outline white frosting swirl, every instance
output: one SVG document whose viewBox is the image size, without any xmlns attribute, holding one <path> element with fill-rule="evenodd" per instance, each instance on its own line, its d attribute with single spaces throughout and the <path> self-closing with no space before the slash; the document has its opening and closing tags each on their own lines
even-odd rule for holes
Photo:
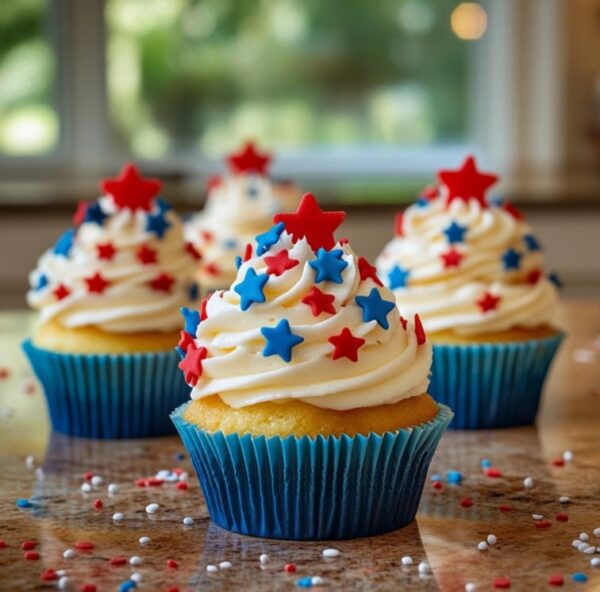
<svg viewBox="0 0 600 592">
<path fill-rule="evenodd" d="M 318 407 L 343 410 L 391 403 L 426 392 L 432 353 L 429 342 L 419 345 L 411 322 L 405 331 L 400 322 L 400 314 L 395 306 L 387 315 L 389 328 L 385 329 L 375 320 L 363 321 L 363 311 L 356 301 L 356 296 L 367 295 L 375 288 L 384 300 L 394 302 L 392 293 L 369 278 L 361 281 L 357 257 L 347 244 L 336 245 L 347 265 L 341 273 L 342 283 L 327 281 L 316 284 L 321 291 L 334 296 L 335 315 L 323 312 L 316 317 L 302 300 L 315 285 L 315 271 L 309 263 L 315 260 L 315 254 L 304 238 L 294 244 L 285 230 L 279 241 L 260 257 L 255 256 L 241 265 L 232 289 L 211 295 L 206 306 L 207 317 L 198 324 L 195 342 L 197 346 L 208 348 L 207 358 L 202 361 L 203 372 L 191 394 L 196 399 L 217 394 L 229 406 L 237 408 L 267 401 L 276 402 L 297 399 Z M 264 259 L 283 250 L 300 263 L 278 276 L 271 274 L 264 289 L 266 303 L 253 303 L 245 312 L 241 310 L 239 294 L 234 290 L 245 278 L 251 268 L 259 274 L 266 273 L 267 263 Z M 293 334 L 301 336 L 305 341 L 294 347 L 291 362 L 285 362 L 279 355 L 263 356 L 266 343 L 260 328 L 276 326 L 281 319 L 287 319 Z M 329 338 L 340 334 L 347 327 L 353 336 L 366 340 L 358 351 L 358 362 L 353 362 L 346 358 L 332 359 L 334 348 Z"/>
<path fill-rule="evenodd" d="M 171 210 L 163 211 L 156 200 L 151 211 L 118 209 L 110 197 L 102 197 L 97 201 L 106 217 L 100 225 L 92 221 L 83 222 L 76 230 L 68 255 L 56 253 L 52 247 L 42 255 L 35 270 L 30 275 L 31 288 L 27 295 L 28 305 L 40 310 L 40 323 L 55 319 L 67 328 L 94 326 L 108 332 L 121 333 L 144 331 L 168 331 L 177 329 L 182 321 L 178 309 L 190 302 L 190 291 L 193 285 L 193 257 L 185 248 L 182 225 L 177 215 Z M 167 227 L 162 238 L 147 229 L 148 215 L 160 215 L 161 210 Z M 98 273 L 109 285 L 100 293 L 90 292 L 86 280 Z M 142 247 L 155 251 L 157 262 L 142 264 L 137 255 Z M 161 290 L 153 289 L 151 284 L 163 273 L 173 280 L 168 288 Z M 116 251 L 111 258 L 98 258 L 98 245 L 111 244 Z M 61 284 L 70 293 L 60 300 L 54 292 Z"/>
<path fill-rule="evenodd" d="M 483 206 L 475 200 L 455 200 L 446 206 L 445 196 L 428 201 L 422 201 L 409 207 L 403 215 L 402 235 L 394 237 L 375 262 L 380 276 L 394 290 L 398 304 L 406 314 L 419 313 L 428 332 L 448 330 L 464 335 L 503 331 L 516 327 L 531 328 L 549 324 L 553 319 L 557 304 L 556 288 L 543 273 L 544 259 L 529 226 L 498 204 Z M 462 239 L 453 243 L 445 232 L 453 223 L 465 229 Z M 484 311 L 478 303 L 487 294 L 500 298 L 497 307 Z M 459 253 L 462 258 L 457 266 L 446 266 L 442 256 L 452 249 Z M 513 260 L 517 262 L 511 266 L 509 251 L 514 251 Z M 454 238 L 459 239 L 461 233 L 459 229 Z M 404 281 L 397 278 L 405 274 Z"/>
<path fill-rule="evenodd" d="M 225 175 L 208 193 L 205 209 L 191 217 L 185 224 L 185 238 L 194 245 L 203 256 L 198 265 L 198 278 L 204 289 L 222 288 L 231 285 L 236 276 L 235 257 L 242 255 L 246 244 L 253 243 L 255 236 L 267 230 L 271 225 L 274 213 L 294 208 L 299 197 L 299 190 L 293 184 L 275 184 L 268 177 L 253 173 Z"/>
</svg>

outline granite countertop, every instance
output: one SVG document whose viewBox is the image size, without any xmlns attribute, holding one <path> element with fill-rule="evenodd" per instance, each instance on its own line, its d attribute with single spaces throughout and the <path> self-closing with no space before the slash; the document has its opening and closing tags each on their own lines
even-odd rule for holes
<svg viewBox="0 0 600 592">
<path fill-rule="evenodd" d="M 600 537 L 592 534 L 600 525 L 600 302 L 575 302 L 563 306 L 561 323 L 569 332 L 550 377 L 537 427 L 471 432 L 449 431 L 443 438 L 429 473 L 445 476 L 450 469 L 462 472 L 462 485 L 444 484 L 440 491 L 427 482 L 416 521 L 400 531 L 374 538 L 332 542 L 286 542 L 238 536 L 210 524 L 197 482 L 191 473 L 186 491 L 169 482 L 157 486 L 139 487 L 135 480 L 178 467 L 193 473 L 177 437 L 117 442 L 74 439 L 50 433 L 43 399 L 19 351 L 19 343 L 30 329 L 32 317 L 26 313 L 0 313 L 0 540 L 7 545 L 0 549 L 0 590 L 20 591 L 49 589 L 58 586 L 48 570 L 65 570 L 73 590 L 83 590 L 86 584 L 95 584 L 98 591 L 115 590 L 134 573 L 141 574 L 140 590 L 164 591 L 176 586 L 180 590 L 293 590 L 308 577 L 318 577 L 312 590 L 464 590 L 467 582 L 474 582 L 479 590 L 491 590 L 497 577 L 509 578 L 512 590 L 549 590 L 548 578 L 563 576 L 565 589 L 600 590 L 600 567 L 592 568 L 591 559 L 600 557 Z M 586 554 L 571 546 L 581 532 L 589 533 L 591 546 L 598 544 L 599 553 Z M 104 482 L 87 494 L 80 489 L 87 471 L 102 477 Z M 77 541 L 92 541 L 93 550 L 75 550 L 75 558 L 62 557 Z M 34 540 L 39 558 L 26 560 L 20 543 Z M 111 557 L 141 557 L 140 565 L 115 565 Z M 480 464 L 487 458 L 502 476 L 487 477 Z M 493 533 L 498 542 L 482 552 L 476 546 Z M 340 551 L 338 558 L 324 559 L 321 552 L 330 546 Z M 160 504 L 159 512 L 150 517 L 144 509 L 151 501 Z M 19 509 L 15 503 L 20 497 L 33 501 L 33 508 Z M 417 565 L 426 560 L 432 571 L 420 575 Z M 589 582 L 573 583 L 572 575 L 581 571 Z M 210 574 L 206 566 L 232 563 Z M 118 483 L 119 492 L 108 494 L 108 483 Z M 413 566 L 402 566 L 402 557 L 412 556 Z M 565 450 L 573 452 L 571 462 L 562 461 Z M 137 540 L 145 535 L 152 540 L 144 547 Z M 285 564 L 295 564 L 295 574 L 284 571 Z M 531 489 L 524 486 L 525 476 L 534 479 Z M 184 516 L 195 519 L 191 526 L 182 525 Z M 112 518 L 117 511 L 125 516 L 119 523 Z M 264 565 L 258 560 L 262 553 L 270 556 Z M 94 500 L 102 500 L 103 508 L 94 508 Z M 167 567 L 167 560 L 174 560 L 178 567 Z M 563 495 L 571 502 L 559 503 Z"/>
</svg>

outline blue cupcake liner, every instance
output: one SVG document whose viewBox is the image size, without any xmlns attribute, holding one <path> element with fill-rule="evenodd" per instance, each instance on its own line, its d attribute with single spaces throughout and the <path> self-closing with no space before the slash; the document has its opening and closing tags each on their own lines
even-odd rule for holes
<svg viewBox="0 0 600 592">
<path fill-rule="evenodd" d="M 190 456 L 203 490 L 211 520 L 222 528 L 244 534 L 269 538 L 300 540 L 332 540 L 370 536 L 398 529 L 412 521 L 416 513 L 430 462 L 442 434 L 452 418 L 452 411 L 440 404 L 437 416 L 432 420 L 415 427 L 381 434 L 304 437 L 270 437 L 206 432 L 183 419 L 186 404 L 173 411 L 171 417 Z"/>
<path fill-rule="evenodd" d="M 449 428 L 464 429 L 483 429 L 529 425 L 534 423 L 537 412 L 546 375 L 564 334 L 558 333 L 551 337 L 518 342 L 500 343 L 486 343 L 469 345 L 433 344 L 432 374 L 429 392 L 439 402 L 451 407 L 456 415 Z"/>
<path fill-rule="evenodd" d="M 43 386 L 53 429 L 64 434 L 74 436 L 113 439 L 122 438 L 142 438 L 166 435 L 175 433 L 169 417 L 170 412 L 189 398 L 189 390 L 178 367 L 179 357 L 175 351 L 131 354 L 77 354 L 53 352 L 36 347 L 30 339 L 23 342 L 23 348 L 37 377 Z"/>
</svg>

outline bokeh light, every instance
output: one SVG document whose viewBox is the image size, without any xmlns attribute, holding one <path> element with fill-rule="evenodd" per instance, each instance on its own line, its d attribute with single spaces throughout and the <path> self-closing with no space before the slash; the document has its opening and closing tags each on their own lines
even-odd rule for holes
<svg viewBox="0 0 600 592">
<path fill-rule="evenodd" d="M 451 26 L 452 30 L 458 38 L 465 40 L 477 40 L 483 36 L 487 28 L 487 15 L 485 11 L 479 4 L 471 2 L 465 2 L 458 5 L 452 13 L 451 18 Z"/>
</svg>

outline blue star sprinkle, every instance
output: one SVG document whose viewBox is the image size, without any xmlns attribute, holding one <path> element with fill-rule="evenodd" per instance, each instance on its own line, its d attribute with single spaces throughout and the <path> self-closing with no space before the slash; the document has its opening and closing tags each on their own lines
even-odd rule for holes
<svg viewBox="0 0 600 592">
<path fill-rule="evenodd" d="M 448 240 L 449 244 L 461 243 L 464 242 L 464 236 L 467 230 L 466 227 L 459 224 L 455 221 L 451 221 L 453 222 L 443 231 L 446 236 Z"/>
<path fill-rule="evenodd" d="M 541 246 L 539 242 L 535 236 L 530 234 L 523 236 L 523 240 L 528 249 L 533 252 L 541 250 Z"/>
<path fill-rule="evenodd" d="M 257 186 L 253 184 L 252 184 L 247 187 L 247 194 L 250 198 L 255 199 L 258 195 L 259 191 Z"/>
<path fill-rule="evenodd" d="M 159 239 L 163 238 L 166 231 L 171 225 L 165 218 L 163 212 L 156 214 L 150 214 L 147 216 L 146 231 L 154 233 Z"/>
<path fill-rule="evenodd" d="M 199 296 L 199 287 L 197 283 L 193 281 L 188 288 L 188 296 L 191 301 L 195 301 L 198 300 Z"/>
<path fill-rule="evenodd" d="M 266 327 L 261 327 L 261 334 L 265 337 L 266 343 L 262 353 L 266 357 L 273 355 L 278 355 L 286 362 L 290 362 L 292 357 L 291 353 L 293 347 L 303 342 L 304 338 L 291 332 L 288 320 L 283 318 L 274 328 Z"/>
<path fill-rule="evenodd" d="M 155 201 L 156 205 L 157 205 L 159 210 L 161 213 L 165 213 L 172 209 L 172 207 L 165 199 L 161 197 L 157 197 Z"/>
<path fill-rule="evenodd" d="M 38 278 L 37 282 L 35 286 L 34 290 L 38 291 L 43 289 L 44 288 L 48 285 L 48 279 L 46 275 L 45 274 L 41 274 Z"/>
<path fill-rule="evenodd" d="M 84 218 L 84 222 L 90 222 L 98 224 L 100 226 L 102 226 L 107 216 L 102 209 L 98 202 L 94 202 L 88 206 L 85 212 Z"/>
<path fill-rule="evenodd" d="M 423 197 L 419 197 L 416 201 L 415 203 L 417 207 L 421 208 L 425 208 L 428 207 L 429 203 L 429 201 L 427 198 Z"/>
<path fill-rule="evenodd" d="M 69 257 L 70 253 L 73 243 L 75 235 L 75 229 L 69 229 L 63 233 L 56 242 L 53 248 L 53 254 L 60 255 L 65 257 Z"/>
<path fill-rule="evenodd" d="M 388 330 L 389 326 L 387 316 L 396 306 L 394 302 L 383 300 L 379 292 L 376 288 L 373 288 L 368 296 L 357 296 L 355 299 L 356 303 L 363 309 L 363 322 L 368 322 L 374 320 L 383 328 Z"/>
<path fill-rule="evenodd" d="M 195 310 L 185 307 L 181 307 L 180 311 L 185 321 L 185 325 L 184 330 L 188 333 L 192 335 L 196 335 L 197 328 L 200 323 L 200 315 L 199 311 Z"/>
<path fill-rule="evenodd" d="M 552 283 L 559 289 L 563 288 L 563 283 L 557 273 L 553 272 L 548 275 L 548 280 Z"/>
<path fill-rule="evenodd" d="M 256 252 L 258 257 L 268 251 L 270 247 L 276 244 L 279 240 L 282 233 L 285 228 L 285 224 L 283 222 L 279 222 L 268 230 L 268 231 L 256 237 L 257 247 Z"/>
<path fill-rule="evenodd" d="M 389 272 L 388 277 L 389 288 L 393 290 L 399 288 L 406 287 L 410 273 L 409 270 L 406 270 L 396 264 L 393 269 Z"/>
<path fill-rule="evenodd" d="M 234 239 L 228 239 L 224 241 L 223 242 L 223 247 L 226 249 L 231 250 L 237 248 L 237 241 Z"/>
<path fill-rule="evenodd" d="M 235 257 L 234 263 L 237 270 L 239 270 L 242 264 L 242 257 L 238 255 L 238 256 Z"/>
<path fill-rule="evenodd" d="M 249 268 L 246 273 L 244 280 L 233 288 L 240 295 L 241 299 L 240 305 L 242 311 L 247 310 L 254 302 L 261 303 L 265 302 L 265 297 L 263 289 L 269 279 L 269 274 L 257 274 L 253 268 Z"/>
<path fill-rule="evenodd" d="M 505 270 L 518 270 L 520 267 L 521 254 L 515 250 L 510 247 L 502 256 L 503 264 Z"/>
<path fill-rule="evenodd" d="M 316 259 L 308 263 L 316 272 L 315 282 L 320 283 L 324 281 L 330 281 L 339 284 L 343 283 L 342 272 L 348 265 L 347 261 L 342 259 L 343 253 L 342 249 L 335 249 L 328 251 L 320 247 L 316 254 Z"/>
</svg>

